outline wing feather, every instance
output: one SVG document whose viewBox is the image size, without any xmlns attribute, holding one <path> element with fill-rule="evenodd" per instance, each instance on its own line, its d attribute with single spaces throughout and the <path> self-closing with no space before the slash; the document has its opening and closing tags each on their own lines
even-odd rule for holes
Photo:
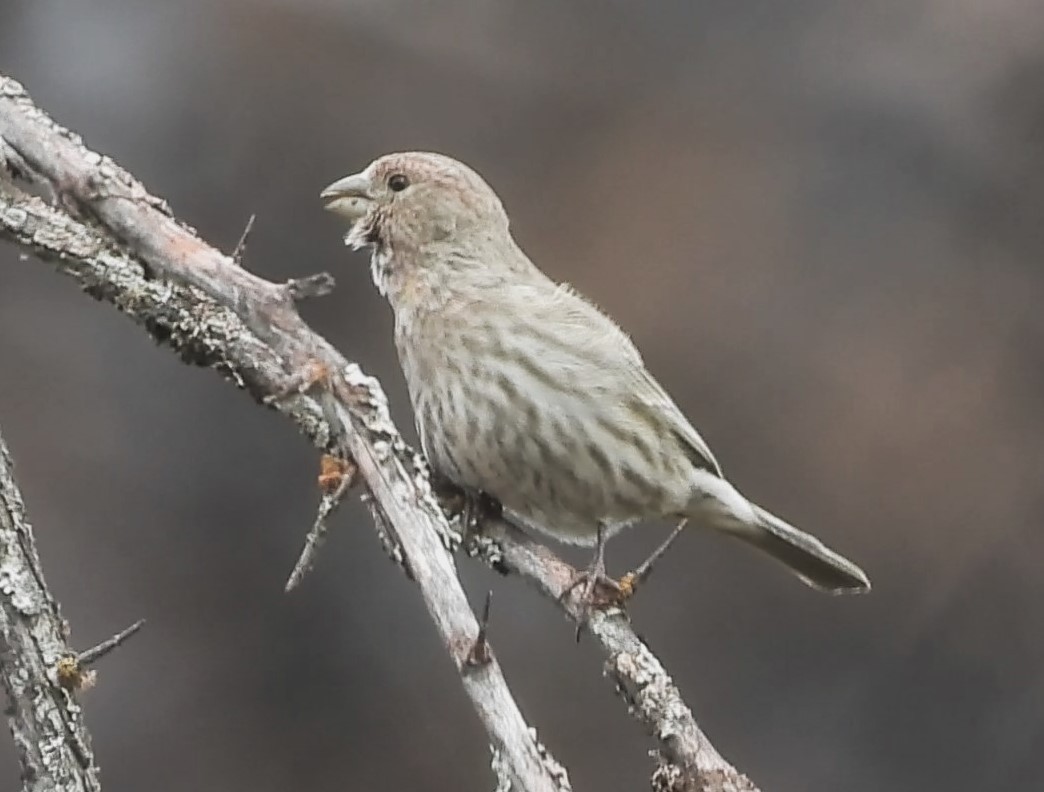
<svg viewBox="0 0 1044 792">
<path fill-rule="evenodd" d="M 708 445 L 663 388 L 648 371 L 638 349 L 624 331 L 610 318 L 567 284 L 558 284 L 546 299 L 534 301 L 537 319 L 569 338 L 577 350 L 598 360 L 599 364 L 615 376 L 622 375 L 629 384 L 633 396 L 647 410 L 650 420 L 661 421 L 666 418 L 671 431 L 683 451 L 696 467 L 720 477 L 722 473 L 721 468 Z"/>
</svg>

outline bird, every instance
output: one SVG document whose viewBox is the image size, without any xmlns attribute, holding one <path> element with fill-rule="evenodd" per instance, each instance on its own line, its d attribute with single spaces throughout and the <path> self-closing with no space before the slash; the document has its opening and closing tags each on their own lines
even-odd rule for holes
<svg viewBox="0 0 1044 792">
<path fill-rule="evenodd" d="M 354 250 L 369 249 L 372 280 L 393 311 L 395 345 L 409 394 L 422 449 L 434 471 L 473 497 L 491 498 L 524 527 L 565 543 L 596 548 L 592 563 L 574 580 L 588 606 L 600 601 L 597 591 L 632 593 L 605 573 L 605 542 L 625 526 L 650 519 L 673 518 L 740 539 L 775 558 L 811 587 L 833 594 L 867 592 L 872 585 L 862 569 L 812 536 L 755 504 L 729 482 L 706 442 L 647 368 L 635 344 L 610 317 L 568 284 L 557 282 L 538 268 L 515 242 L 501 198 L 474 169 L 448 156 L 429 152 L 401 152 L 380 156 L 362 170 L 333 182 L 319 193 L 326 209 L 349 223 L 343 241 Z"/>
</svg>

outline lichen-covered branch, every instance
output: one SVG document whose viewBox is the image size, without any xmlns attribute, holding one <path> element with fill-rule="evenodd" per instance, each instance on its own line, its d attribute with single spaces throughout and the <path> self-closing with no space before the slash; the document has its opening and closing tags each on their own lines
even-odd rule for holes
<svg viewBox="0 0 1044 792">
<path fill-rule="evenodd" d="M 31 526 L 27 519 L 24 504 L 15 482 L 10 454 L 0 435 L 0 673 L 9 703 L 8 719 L 20 761 L 24 792 L 98 792 L 101 788 L 88 733 L 78 704 L 56 677 L 60 662 L 74 656 L 66 644 L 65 626 L 56 603 L 45 584 Z"/>
<path fill-rule="evenodd" d="M 58 266 L 94 296 L 114 304 L 189 362 L 217 369 L 259 401 L 271 402 L 321 448 L 341 443 L 350 452 L 369 491 L 369 500 L 381 537 L 417 581 L 440 634 L 462 671 L 463 682 L 491 738 L 497 767 L 522 790 L 568 788 L 564 772 L 528 732 L 495 661 L 475 668 L 464 662 L 479 630 L 461 588 L 449 553 L 460 543 L 431 492 L 425 462 L 404 443 L 388 416 L 386 400 L 379 383 L 346 361 L 296 315 L 292 289 L 255 277 L 200 240 L 193 231 L 171 217 L 165 205 L 112 162 L 86 149 L 77 137 L 58 126 L 33 105 L 19 84 L 0 76 L 0 158 L 6 145 L 19 172 L 51 187 L 61 204 L 90 219 L 84 220 L 10 187 L 0 193 L 0 235 Z M 652 779 L 655 789 L 756 792 L 755 786 L 721 757 L 706 739 L 662 665 L 634 632 L 622 612 L 595 613 L 589 630 L 607 655 L 606 670 L 632 713 L 656 738 L 661 762 Z M 574 620 L 582 617 L 574 599 L 559 600 L 574 572 L 571 567 L 500 518 L 486 517 L 472 550 L 496 568 L 524 576 Z M 319 362 L 325 385 L 290 398 L 272 399 L 308 379 L 300 374 Z M 144 269 L 164 280 L 145 277 Z"/>
<path fill-rule="evenodd" d="M 757 792 L 755 785 L 722 757 L 699 727 L 677 688 L 661 663 L 634 631 L 625 613 L 618 609 L 594 611 L 586 627 L 606 654 L 605 673 L 615 683 L 631 714 L 657 738 L 658 765 L 652 779 L 653 789 L 663 792 Z M 512 524 L 500 518 L 485 517 L 481 535 L 468 543 L 468 552 L 482 557 L 493 567 L 503 572 L 518 574 L 530 582 L 544 595 L 561 606 L 569 618 L 577 622 L 585 616 L 576 599 L 561 598 L 575 577 L 576 571 L 547 548 L 531 539 Z"/>
<path fill-rule="evenodd" d="M 59 126 L 34 104 L 18 82 L 0 75 L 0 155 L 8 159 L 7 172 L 47 184 L 62 205 L 101 224 L 95 235 L 98 252 L 117 248 L 135 259 L 155 277 L 206 293 L 213 307 L 230 309 L 257 341 L 271 348 L 261 364 L 244 359 L 227 370 L 260 375 L 253 382 L 267 401 L 281 402 L 298 389 L 322 417 L 331 437 L 352 456 L 421 593 L 442 639 L 461 672 L 462 682 L 487 732 L 499 767 L 518 792 L 560 792 L 570 789 L 565 772 L 540 745 L 521 714 L 495 657 L 477 668 L 464 662 L 480 630 L 456 572 L 451 552 L 459 542 L 432 495 L 424 462 L 404 443 L 389 418 L 386 399 L 378 384 L 349 362 L 301 320 L 293 301 L 301 294 L 297 284 L 275 284 L 247 272 L 170 215 L 168 208 L 115 163 L 85 148 L 80 138 Z M 2 207 L 5 234 L 37 250 L 48 246 L 53 257 L 68 255 L 51 231 L 38 225 L 30 231 L 26 226 L 39 220 L 41 205 Z M 231 317 L 222 315 L 218 335 L 235 327 Z"/>
</svg>

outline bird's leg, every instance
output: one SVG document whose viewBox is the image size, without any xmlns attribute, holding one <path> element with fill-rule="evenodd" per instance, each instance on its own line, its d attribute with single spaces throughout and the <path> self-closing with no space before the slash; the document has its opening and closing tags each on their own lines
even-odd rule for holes
<svg viewBox="0 0 1044 792">
<path fill-rule="evenodd" d="M 439 502 L 448 519 L 452 519 L 458 516 L 462 517 L 468 497 L 464 490 L 433 468 L 431 468 L 429 480 L 434 495 Z"/>
<path fill-rule="evenodd" d="M 579 573 L 560 595 L 560 599 L 564 600 L 571 592 L 580 587 L 579 603 L 582 610 L 582 617 L 577 626 L 577 641 L 579 639 L 582 628 L 588 621 L 593 610 L 598 607 L 610 604 L 617 604 L 623 601 L 620 584 L 615 580 L 607 576 L 604 559 L 606 538 L 606 530 L 604 524 L 598 524 L 595 555 L 588 567 Z"/>
<path fill-rule="evenodd" d="M 431 478 L 431 485 L 444 510 L 450 518 L 458 517 L 464 540 L 480 532 L 482 521 L 487 518 L 496 518 L 502 514 L 502 506 L 493 496 L 480 491 L 464 490 L 444 476 L 432 469 Z"/>
<path fill-rule="evenodd" d="M 564 600 L 575 588 L 583 586 L 580 596 L 580 603 L 584 611 L 584 617 L 578 626 L 577 633 L 578 640 L 582 627 L 590 617 L 590 612 L 596 607 L 612 604 L 621 605 L 634 595 L 639 585 L 645 582 L 651 573 L 654 566 L 673 544 L 687 524 L 687 518 L 683 518 L 664 541 L 657 547 L 649 557 L 636 568 L 617 581 L 606 574 L 604 558 L 605 544 L 605 527 L 599 524 L 595 556 L 588 568 L 577 575 L 559 597 Z"/>
<path fill-rule="evenodd" d="M 482 525 L 482 521 L 486 519 L 498 519 L 502 517 L 503 513 L 503 505 L 497 498 L 490 494 L 480 490 L 475 497 L 475 501 L 477 510 L 475 517 L 476 521 L 475 526 L 476 532 L 481 531 Z"/>
<path fill-rule="evenodd" d="M 647 559 L 631 572 L 624 575 L 618 583 L 621 601 L 625 601 L 634 595 L 639 585 L 645 582 L 651 573 L 654 565 L 668 550 L 686 526 L 688 519 L 683 517 L 671 533 L 653 552 Z"/>
<path fill-rule="evenodd" d="M 481 523 L 484 516 L 493 513 L 497 513 L 496 508 L 499 504 L 481 492 L 465 491 L 462 508 L 460 514 L 460 522 L 465 540 L 481 532 Z"/>
</svg>

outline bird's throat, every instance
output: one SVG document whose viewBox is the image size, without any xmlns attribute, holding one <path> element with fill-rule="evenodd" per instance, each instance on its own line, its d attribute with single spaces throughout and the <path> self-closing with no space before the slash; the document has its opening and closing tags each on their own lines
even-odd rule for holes
<svg viewBox="0 0 1044 792">
<path fill-rule="evenodd" d="M 392 299 L 393 283 L 392 285 L 393 273 L 392 257 L 389 250 L 384 245 L 375 245 L 372 250 L 371 259 L 371 274 L 374 284 L 381 296 Z"/>
</svg>

